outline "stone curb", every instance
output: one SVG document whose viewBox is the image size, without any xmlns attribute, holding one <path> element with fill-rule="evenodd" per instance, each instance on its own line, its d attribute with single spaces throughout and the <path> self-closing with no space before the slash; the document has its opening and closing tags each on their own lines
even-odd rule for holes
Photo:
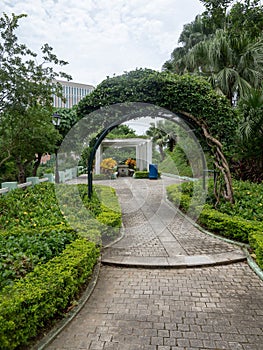
<svg viewBox="0 0 263 350">
<path fill-rule="evenodd" d="M 110 243 L 106 245 L 104 245 L 103 244 L 102 249 L 106 249 L 111 247 L 113 245 L 117 243 L 124 238 L 124 231 L 123 224 L 120 230 L 121 235 L 117 239 Z"/>
<path fill-rule="evenodd" d="M 102 259 L 102 264 L 107 265 L 123 267 L 144 268 L 150 268 L 173 269 L 192 268 L 225 265 L 245 261 L 247 256 L 243 253 L 235 251 L 235 252 L 224 253 L 220 254 L 208 255 L 183 256 L 167 257 L 131 257 L 121 256 L 115 259 L 113 258 L 108 258 Z"/>
<path fill-rule="evenodd" d="M 90 297 L 97 283 L 98 277 L 99 277 L 101 262 L 101 261 L 100 257 L 94 269 L 92 274 L 91 279 L 86 289 L 78 301 L 78 305 L 75 307 L 61 320 L 49 331 L 47 335 L 42 338 L 42 339 L 31 347 L 30 350 L 42 350 L 46 348 L 63 329 L 72 321 L 81 310 Z"/>
</svg>

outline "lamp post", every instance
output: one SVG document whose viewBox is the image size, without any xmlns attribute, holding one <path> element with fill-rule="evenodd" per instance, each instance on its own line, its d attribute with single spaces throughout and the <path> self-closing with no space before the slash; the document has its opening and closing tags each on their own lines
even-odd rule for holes
<svg viewBox="0 0 263 350">
<path fill-rule="evenodd" d="M 58 152 L 57 146 L 55 149 L 55 183 L 59 183 L 59 178 L 58 163 L 57 150 Z M 61 117 L 57 112 L 52 115 L 52 122 L 56 129 L 58 129 L 60 124 L 61 118 Z"/>
</svg>

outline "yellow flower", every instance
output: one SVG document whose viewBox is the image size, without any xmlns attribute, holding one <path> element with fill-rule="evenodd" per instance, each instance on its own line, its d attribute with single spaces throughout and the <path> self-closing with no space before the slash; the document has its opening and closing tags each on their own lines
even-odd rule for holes
<svg viewBox="0 0 263 350">
<path fill-rule="evenodd" d="M 26 215 L 29 213 L 25 211 L 23 214 Z"/>
</svg>

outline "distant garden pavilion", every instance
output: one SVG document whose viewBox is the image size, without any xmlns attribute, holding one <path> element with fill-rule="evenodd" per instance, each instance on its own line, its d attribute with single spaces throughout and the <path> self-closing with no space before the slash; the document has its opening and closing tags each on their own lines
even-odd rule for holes
<svg viewBox="0 0 263 350">
<path fill-rule="evenodd" d="M 118 148 L 135 147 L 136 151 L 136 166 L 137 170 L 141 170 L 148 169 L 150 163 L 152 163 L 152 142 L 150 139 L 138 138 L 130 138 L 128 139 L 104 139 L 101 143 L 96 152 L 95 163 L 95 174 L 100 174 L 100 166 L 102 159 L 103 150 L 107 147 Z"/>
</svg>

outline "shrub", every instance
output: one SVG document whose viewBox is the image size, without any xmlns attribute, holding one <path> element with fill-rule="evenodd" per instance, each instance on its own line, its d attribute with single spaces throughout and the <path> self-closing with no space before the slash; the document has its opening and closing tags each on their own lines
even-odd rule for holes
<svg viewBox="0 0 263 350">
<path fill-rule="evenodd" d="M 47 263 L 36 267 L 33 272 L 29 273 L 25 278 L 18 281 L 12 286 L 5 287 L 0 294 L 0 350 L 12 350 L 20 346 L 28 344 L 29 340 L 36 336 L 40 328 L 45 326 L 49 320 L 56 316 L 61 315 L 61 310 L 63 310 L 71 303 L 78 292 L 81 285 L 84 284 L 91 275 L 93 267 L 97 260 L 99 252 L 94 243 L 89 242 L 84 239 L 78 239 L 66 247 L 61 255 L 54 258 Z"/>
<path fill-rule="evenodd" d="M 260 230 L 255 230 L 255 231 L 250 233 L 249 238 L 249 242 L 252 248 L 253 248 L 256 255 L 256 260 L 258 264 L 261 268 L 263 271 L 263 231 L 262 229 Z"/>
<path fill-rule="evenodd" d="M 33 270 L 38 263 L 45 263 L 63 251 L 67 245 L 76 239 L 77 235 L 75 231 L 62 225 L 58 225 L 53 227 L 32 230 L 23 228 L 12 229 L 11 231 L 0 231 L 0 290 L 6 285 L 12 283 L 15 279 L 23 277 L 29 272 Z"/>
<path fill-rule="evenodd" d="M 101 230 L 102 234 L 102 243 L 107 243 L 117 237 L 119 234 L 122 221 L 121 216 L 121 209 L 117 198 L 115 189 L 111 188 L 107 186 L 100 186 L 95 188 L 96 193 L 101 203 L 102 212 L 95 218 L 102 224 Z"/>
<path fill-rule="evenodd" d="M 256 224 L 248 221 L 236 216 L 232 217 L 226 214 L 218 212 L 217 210 L 211 209 L 204 209 L 200 214 L 198 221 L 201 225 L 210 230 L 225 237 L 244 243 L 248 243 L 249 239 L 249 235 L 255 230 L 260 229 L 260 224 L 256 225 Z"/>
<path fill-rule="evenodd" d="M 135 171 L 134 176 L 134 178 L 141 179 L 145 178 L 149 178 L 149 172 L 147 171 Z M 159 171 L 158 173 L 158 178 L 162 177 L 161 176 L 161 174 Z"/>
</svg>

